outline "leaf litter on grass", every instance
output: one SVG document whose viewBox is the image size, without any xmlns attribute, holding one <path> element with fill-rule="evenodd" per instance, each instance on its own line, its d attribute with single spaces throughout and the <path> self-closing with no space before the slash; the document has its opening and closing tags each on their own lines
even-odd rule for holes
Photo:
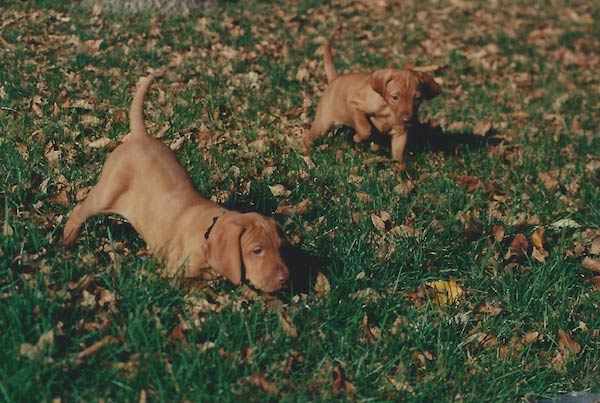
<svg viewBox="0 0 600 403">
<path fill-rule="evenodd" d="M 15 4 L 4 9 L 0 39 L 6 47 L 5 77 L 0 82 L 4 136 L 2 143 L 18 153 L 21 163 L 5 162 L 2 268 L 0 283 L 12 286 L 1 294 L 25 296 L 27 288 L 47 292 L 48 305 L 74 320 L 62 326 L 62 336 L 78 341 L 69 357 L 101 360 L 102 367 L 120 368 L 130 381 L 144 370 L 147 352 L 110 338 L 129 331 L 130 300 L 122 280 L 135 279 L 141 288 L 158 267 L 136 267 L 147 259 L 136 238 L 125 232 L 121 246 L 102 231 L 106 223 L 114 230 L 114 219 L 88 225 L 79 248 L 64 255 L 57 244 L 46 239 L 49 231 L 59 231 L 68 206 L 83 199 L 106 156 L 127 131 L 127 98 L 134 81 L 151 64 L 171 66 L 150 92 L 146 112 L 151 132 L 175 150 L 207 197 L 263 209 L 266 214 L 276 213 L 296 245 L 309 246 L 335 260 L 337 274 L 319 273 L 310 292 L 278 304 L 245 290 L 233 291 L 221 282 L 209 283 L 212 291 L 185 297 L 182 304 L 153 297 L 154 308 L 135 311 L 161 325 L 145 331 L 161 341 L 157 350 L 197 351 L 202 359 L 215 352 L 246 386 L 276 397 L 305 393 L 317 400 L 330 394 L 391 399 L 415 395 L 422 400 L 474 398 L 505 387 L 506 399 L 520 398 L 525 393 L 550 394 L 567 384 L 587 388 L 584 364 L 597 367 L 598 243 L 595 185 L 599 166 L 593 121 L 598 121 L 597 98 L 599 58 L 591 5 L 562 3 L 547 7 L 511 2 L 501 5 L 461 2 L 413 4 L 389 1 L 315 4 L 288 2 L 208 9 L 178 20 L 160 16 L 119 20 L 99 9 L 59 11 Z M 325 84 L 320 44 L 334 36 L 334 60 L 340 71 L 374 70 L 390 63 L 432 73 L 444 86 L 444 95 L 422 107 L 422 120 L 444 132 L 444 138 L 471 132 L 486 142 L 481 148 L 419 149 L 410 152 L 404 172 L 392 172 L 385 145 L 356 146 L 342 137 L 329 136 L 307 157 L 295 153 Z M 54 352 L 48 333 L 37 329 L 20 340 L 25 356 L 40 357 Z M 178 371 L 186 372 L 186 363 L 170 356 L 165 382 L 190 399 Z M 248 325 L 236 345 L 228 345 L 236 318 Z M 146 386 L 133 397 L 153 400 L 160 387 Z M 279 347 L 270 348 L 260 329 L 270 326 Z M 442 389 L 435 380 L 448 378 L 448 367 L 469 375 L 452 377 Z M 359 345 L 365 355 L 359 359 L 344 348 L 349 342 Z M 100 398 L 131 400 L 132 396 L 99 391 Z M 55 320 L 39 308 L 33 313 L 15 315 Z M 345 334 L 353 312 L 355 339 Z M 430 314 L 440 316 L 422 325 L 417 320 Z M 237 354 L 242 358 L 234 366 L 225 357 Z M 485 376 L 486 380 L 473 384 L 471 376 Z M 448 358 L 437 347 L 457 352 Z M 591 328 L 573 330 L 581 320 Z"/>
</svg>

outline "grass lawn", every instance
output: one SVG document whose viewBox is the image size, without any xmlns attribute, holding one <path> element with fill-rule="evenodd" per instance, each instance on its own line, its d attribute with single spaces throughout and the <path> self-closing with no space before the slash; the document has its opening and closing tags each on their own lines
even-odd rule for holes
<svg viewBox="0 0 600 403">
<path fill-rule="evenodd" d="M 385 1 L 240 1 L 194 10 L 189 16 L 129 15 L 82 7 L 77 2 L 0 2 L 0 199 L 2 207 L 0 247 L 0 401 L 90 401 L 323 400 L 506 401 L 550 397 L 571 391 L 600 392 L 600 73 L 600 10 L 592 2 L 559 0 L 552 2 Z M 309 255 L 320 257 L 310 289 L 295 288 L 277 295 L 264 295 L 247 286 L 235 287 L 223 280 L 186 288 L 161 275 L 161 267 L 129 225 L 115 215 L 89 219 L 75 248 L 67 251 L 59 241 L 68 212 L 96 180 L 108 153 L 128 131 L 127 114 L 134 84 L 150 68 L 169 67 L 149 92 L 145 110 L 150 132 L 175 149 L 202 194 L 233 207 L 274 216 L 300 254 L 294 263 L 308 271 Z M 319 44 L 332 37 L 336 67 L 343 72 L 412 65 L 430 70 L 445 92 L 420 108 L 424 128 L 413 134 L 404 171 L 393 165 L 386 140 L 355 146 L 350 129 L 340 128 L 317 143 L 308 158 L 298 152 L 304 128 L 310 123 L 326 81 Z"/>
</svg>

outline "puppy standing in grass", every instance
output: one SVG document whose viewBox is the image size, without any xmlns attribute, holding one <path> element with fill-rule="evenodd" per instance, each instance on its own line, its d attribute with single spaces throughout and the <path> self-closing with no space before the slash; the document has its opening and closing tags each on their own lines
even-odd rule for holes
<svg viewBox="0 0 600 403">
<path fill-rule="evenodd" d="M 363 142 L 371 136 L 373 127 L 381 133 L 391 135 L 392 159 L 402 163 L 407 139 L 407 128 L 417 122 L 418 109 L 423 99 L 430 100 L 440 93 L 441 89 L 431 75 L 406 68 L 397 70 L 388 68 L 370 73 L 363 72 L 346 74 L 339 76 L 332 61 L 330 41 L 326 40 L 324 44 L 324 62 L 328 85 L 322 96 L 318 105 L 315 119 L 309 131 L 305 134 L 304 141 L 305 152 L 309 150 L 315 140 L 330 130 L 333 125 L 338 124 L 353 127 L 356 133 L 353 138 L 356 143 Z"/>
<path fill-rule="evenodd" d="M 253 213 L 244 214 L 228 210 L 200 196 L 186 171 L 172 151 L 160 141 L 148 135 L 143 114 L 143 105 L 146 94 L 155 76 L 150 75 L 139 80 L 130 111 L 130 134 L 124 143 L 115 149 L 107 159 L 98 182 L 91 190 L 85 200 L 73 209 L 64 229 L 64 242 L 67 246 L 73 244 L 79 234 L 80 228 L 87 218 L 102 213 L 116 213 L 126 218 L 146 242 L 150 250 L 165 260 L 170 275 L 175 275 L 180 268 L 186 278 L 197 277 L 209 267 L 236 285 L 246 278 L 257 288 L 267 292 L 272 292 L 284 288 L 288 281 L 288 270 L 280 255 L 281 240 L 275 220 Z"/>
</svg>

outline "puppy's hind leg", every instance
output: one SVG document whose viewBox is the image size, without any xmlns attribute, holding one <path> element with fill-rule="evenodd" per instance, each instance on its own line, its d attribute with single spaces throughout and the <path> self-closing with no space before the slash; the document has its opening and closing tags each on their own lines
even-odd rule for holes
<svg viewBox="0 0 600 403">
<path fill-rule="evenodd" d="M 88 218 L 103 213 L 109 213 L 114 212 L 111 207 L 124 190 L 124 187 L 115 186 L 111 186 L 108 179 L 101 177 L 97 184 L 92 188 L 84 201 L 75 206 L 70 214 L 65 226 L 63 233 L 63 242 L 65 246 L 70 246 L 74 243 L 78 236 L 82 225 Z"/>
<path fill-rule="evenodd" d="M 326 122 L 321 119 L 317 116 L 310 129 L 305 131 L 303 142 L 303 149 L 304 153 L 308 153 L 313 144 L 315 140 L 322 136 L 330 130 L 333 125 L 333 122 Z"/>
</svg>

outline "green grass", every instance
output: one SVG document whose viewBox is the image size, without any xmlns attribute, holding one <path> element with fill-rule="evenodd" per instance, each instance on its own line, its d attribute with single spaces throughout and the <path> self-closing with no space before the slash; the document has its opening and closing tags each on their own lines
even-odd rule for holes
<svg viewBox="0 0 600 403">
<path fill-rule="evenodd" d="M 0 33 L 11 49 L 0 48 L 0 200 L 2 204 L 0 253 L 0 401 L 97 400 L 134 401 L 143 396 L 158 401 L 221 400 L 289 401 L 324 400 L 501 401 L 554 396 L 570 391 L 600 392 L 600 292 L 590 284 L 593 273 L 580 267 L 600 231 L 599 143 L 598 9 L 588 4 L 505 2 L 500 9 L 486 3 L 394 5 L 383 11 L 320 1 L 229 3 L 196 11 L 188 17 L 109 14 L 94 15 L 79 7 L 41 1 L 0 5 L 4 26 Z M 186 139 L 177 154 L 204 196 L 272 216 L 278 206 L 312 200 L 304 214 L 274 217 L 298 248 L 327 259 L 321 270 L 330 283 L 330 292 L 290 290 L 271 297 L 220 280 L 191 291 L 160 275 L 161 265 L 144 253 L 144 242 L 116 216 L 89 219 L 75 248 L 67 251 L 60 243 L 62 228 L 79 189 L 93 185 L 110 150 L 88 148 L 88 143 L 104 136 L 119 141 L 128 130 L 127 112 L 134 83 L 149 69 L 175 62 L 150 90 L 145 110 L 152 134 L 167 126 L 163 142 Z M 467 142 L 455 153 L 420 147 L 411 149 L 405 171 L 395 172 L 387 144 L 353 145 L 349 129 L 338 129 L 314 146 L 310 168 L 298 152 L 303 125 L 309 124 L 326 80 L 318 50 L 320 36 L 333 36 L 335 65 L 342 71 L 414 64 L 446 66 L 434 74 L 443 82 L 444 94 L 421 107 L 421 118 L 441 124 L 446 142 L 468 139 L 478 121 L 489 118 L 496 132 L 488 142 Z M 428 281 L 453 280 L 465 291 L 456 304 L 439 307 Z M 536 226 L 544 227 L 545 263 L 532 258 L 531 236 Z M 511 241 L 521 232 L 531 244 L 522 259 L 505 259 Z M 582 349 L 570 356 L 559 343 L 558 330 L 566 330 Z M 25 351 L 51 330 L 54 337 L 34 354 Z M 292 193 L 287 197 L 273 197 L 268 186 L 282 183 Z M 370 215 L 391 215 L 385 231 L 374 226 Z M 538 44 L 527 43 L 533 29 L 551 28 Z M 578 222 L 580 228 L 555 228 L 550 225 L 566 217 Z M 80 353 L 101 340 L 110 341 L 96 352 L 81 358 Z M 102 39 L 98 53 L 85 50 L 84 41 Z M 524 346 L 519 341 L 525 333 L 536 331 L 540 338 Z M 402 236 L 390 229 L 399 226 L 417 231 L 415 236 Z M 474 189 L 459 183 L 466 175 L 480 180 Z M 421 48 L 425 40 L 436 41 L 434 56 Z M 532 85 L 521 85 L 516 73 L 530 73 Z M 547 172 L 557 183 L 549 188 L 538 176 Z M 495 241 L 492 229 L 500 224 L 506 237 Z M 297 330 L 294 337 L 281 318 L 285 314 Z M 300 68 L 310 71 L 307 81 L 295 79 Z M 482 333 L 493 336 L 493 343 L 478 343 Z M 501 307 L 498 315 L 484 311 L 485 306 Z M 576 58 L 560 59 L 565 48 Z M 354 390 L 339 379 L 339 368 Z M 584 254 L 571 253 L 580 242 Z M 49 151 L 61 152 L 50 162 Z"/>
</svg>

